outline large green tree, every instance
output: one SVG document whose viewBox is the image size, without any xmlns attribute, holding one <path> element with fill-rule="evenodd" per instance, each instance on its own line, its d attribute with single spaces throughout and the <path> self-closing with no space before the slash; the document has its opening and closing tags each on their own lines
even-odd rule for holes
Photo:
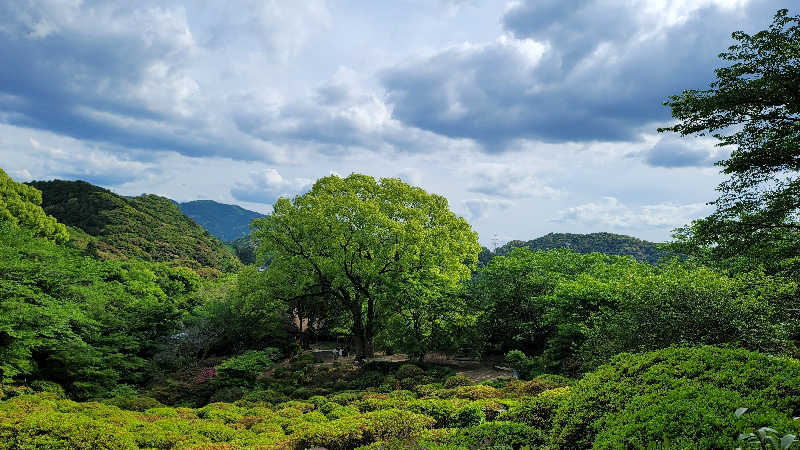
<svg viewBox="0 0 800 450">
<path fill-rule="evenodd" d="M 345 178 L 333 175 L 319 179 L 308 193 L 290 199 L 282 198 L 275 203 L 273 215 L 253 222 L 253 236 L 260 243 L 259 252 L 273 257 L 268 271 L 291 273 L 291 293 L 282 292 L 283 296 L 303 297 L 336 302 L 350 314 L 353 342 L 359 357 L 372 356 L 373 340 L 378 324 L 407 292 L 424 292 L 427 297 L 446 301 L 446 295 L 436 296 L 437 292 L 455 287 L 459 282 L 469 279 L 480 249 L 476 234 L 465 220 L 450 211 L 446 199 L 392 178 L 377 179 L 359 174 L 353 174 Z"/>
<path fill-rule="evenodd" d="M 738 258 L 743 261 L 755 261 L 780 270 L 800 266 L 800 92 L 800 16 L 791 16 L 786 9 L 777 12 L 769 28 L 752 35 L 739 31 L 731 35 L 737 42 L 719 57 L 729 65 L 716 70 L 716 78 L 706 90 L 687 90 L 664 103 L 671 108 L 676 125 L 658 130 L 676 132 L 682 135 L 712 135 L 718 139 L 718 145 L 731 148 L 730 158 L 717 163 L 730 178 L 718 187 L 721 196 L 712 203 L 716 208 L 713 214 L 677 231 L 678 250 L 707 255 L 716 260 Z"/>
</svg>

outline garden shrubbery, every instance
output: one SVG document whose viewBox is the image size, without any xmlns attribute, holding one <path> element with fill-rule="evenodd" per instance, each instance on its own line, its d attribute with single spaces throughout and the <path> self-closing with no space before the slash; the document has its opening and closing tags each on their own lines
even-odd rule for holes
<svg viewBox="0 0 800 450">
<path fill-rule="evenodd" d="M 36 391 L 5 386 L 17 394 L 0 403 L 0 449 L 44 447 L 53 448 L 269 448 L 302 449 L 317 447 L 332 449 L 416 447 L 448 449 L 491 448 L 645 448 L 669 442 L 680 448 L 735 448 L 738 434 L 769 425 L 780 435 L 800 432 L 800 425 L 792 419 L 800 414 L 800 361 L 742 350 L 711 347 L 673 348 L 639 354 L 623 354 L 578 381 L 546 376 L 527 381 L 495 381 L 487 384 L 463 385 L 467 380 L 456 378 L 452 388 L 401 390 L 387 392 L 353 390 L 279 402 L 273 390 L 257 390 L 235 403 L 212 403 L 198 409 L 165 407 L 152 398 L 135 396 L 134 390 L 118 389 L 119 396 L 97 403 L 77 403 L 66 399 L 52 383 L 34 383 Z M 417 369 L 405 369 L 411 376 L 425 378 Z M 746 415 L 733 414 L 739 406 L 749 408 Z"/>
</svg>

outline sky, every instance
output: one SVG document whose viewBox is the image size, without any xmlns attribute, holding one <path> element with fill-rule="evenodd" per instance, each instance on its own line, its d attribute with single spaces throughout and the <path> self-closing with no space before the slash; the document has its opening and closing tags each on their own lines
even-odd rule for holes
<svg viewBox="0 0 800 450">
<path fill-rule="evenodd" d="M 515 239 L 529 240 L 550 232 L 614 232 L 656 241 L 669 240 L 671 230 L 708 214 L 722 176 L 714 163 L 729 153 L 709 138 L 683 138 L 656 130 L 672 123 L 667 98 L 686 89 L 707 89 L 735 30 L 753 33 L 766 28 L 777 10 L 791 4 L 768 0 L 311 0 L 214 1 L 14 0 L 0 4 L 0 166 L 16 180 L 82 179 L 125 195 L 158 194 L 180 201 L 210 199 L 268 213 L 276 198 L 304 193 L 318 177 L 356 172 L 378 177 L 395 177 L 446 197 L 452 210 L 468 220 L 484 245 Z"/>
</svg>

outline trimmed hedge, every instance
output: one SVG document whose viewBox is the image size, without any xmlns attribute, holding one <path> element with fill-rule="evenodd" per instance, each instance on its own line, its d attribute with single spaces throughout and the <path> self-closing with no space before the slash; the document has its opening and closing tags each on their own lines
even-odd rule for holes
<svg viewBox="0 0 800 450">
<path fill-rule="evenodd" d="M 552 444 L 557 447 L 586 448 L 642 448 L 663 443 L 666 439 L 679 448 L 736 448 L 738 434 L 747 429 L 769 426 L 777 430 L 779 435 L 800 433 L 800 425 L 792 418 L 800 414 L 800 361 L 791 358 L 775 357 L 745 350 L 706 346 L 693 348 L 676 347 L 640 354 L 619 354 L 610 363 L 587 375 L 572 387 L 561 403 L 553 419 Z M 739 407 L 750 408 L 747 415 L 737 419 L 733 412 Z"/>
</svg>

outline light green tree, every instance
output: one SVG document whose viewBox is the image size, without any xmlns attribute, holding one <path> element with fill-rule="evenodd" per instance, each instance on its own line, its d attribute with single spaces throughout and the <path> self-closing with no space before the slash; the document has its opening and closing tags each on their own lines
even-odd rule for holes
<svg viewBox="0 0 800 450">
<path fill-rule="evenodd" d="M 275 203 L 272 216 L 253 221 L 253 236 L 259 243 L 259 254 L 269 254 L 273 259 L 267 271 L 291 272 L 293 295 L 337 302 L 350 316 L 353 341 L 358 357 L 370 357 L 374 352 L 373 341 L 379 321 L 396 309 L 396 302 L 405 298 L 403 292 L 425 292 L 425 297 L 447 301 L 447 297 L 435 293 L 456 287 L 460 282 L 469 279 L 480 249 L 476 234 L 465 220 L 449 210 L 447 199 L 392 178 L 376 179 L 366 175 L 353 174 L 345 178 L 333 175 L 319 179 L 309 192 L 293 199 L 281 198 Z"/>
<path fill-rule="evenodd" d="M 15 181 L 8 176 L 4 170 L 0 169 L 0 221 L 8 221 L 14 225 L 32 230 L 35 235 L 59 242 L 64 242 L 69 239 L 69 235 L 64 225 L 57 222 L 55 218 L 46 214 L 41 207 L 42 201 L 41 192 L 35 188 Z"/>
</svg>

